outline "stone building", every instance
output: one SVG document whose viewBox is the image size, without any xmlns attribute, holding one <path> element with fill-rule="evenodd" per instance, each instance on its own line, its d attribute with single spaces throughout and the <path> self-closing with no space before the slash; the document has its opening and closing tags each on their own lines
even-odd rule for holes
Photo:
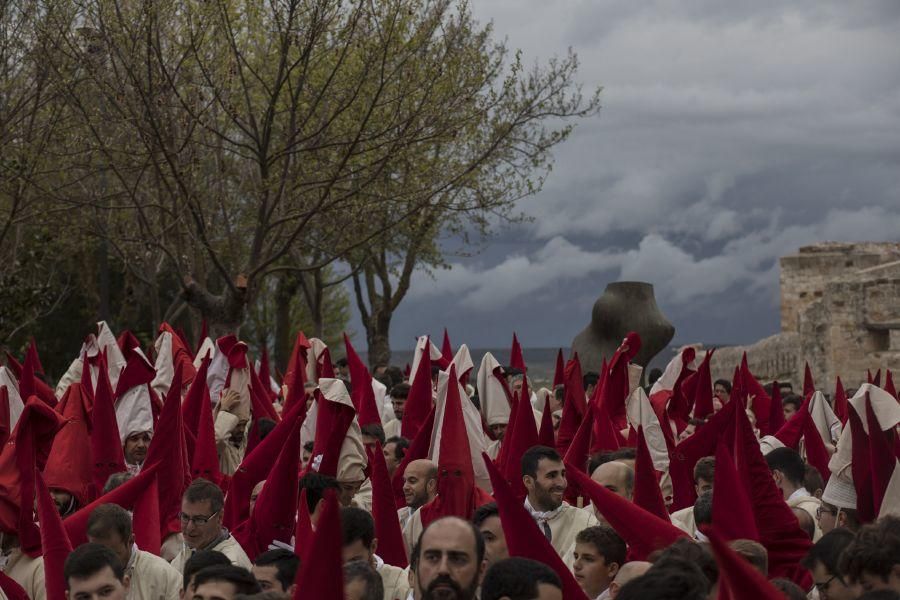
<svg viewBox="0 0 900 600">
<path fill-rule="evenodd" d="M 746 350 L 751 371 L 763 383 L 774 380 L 791 382 L 795 390 L 801 389 L 804 363 L 808 361 L 816 381 L 827 394 L 832 393 L 836 376 L 840 376 L 846 389 L 851 390 L 866 381 L 866 369 L 889 369 L 900 374 L 900 243 L 841 243 L 827 242 L 800 248 L 797 254 L 780 258 L 781 332 L 748 346 L 727 347 L 718 349 L 711 364 L 713 377 L 731 380 L 734 368 Z"/>
</svg>

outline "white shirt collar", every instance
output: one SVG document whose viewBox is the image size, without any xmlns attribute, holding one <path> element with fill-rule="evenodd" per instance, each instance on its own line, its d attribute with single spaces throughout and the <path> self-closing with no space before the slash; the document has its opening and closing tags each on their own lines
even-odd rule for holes
<svg viewBox="0 0 900 600">
<path fill-rule="evenodd" d="M 801 487 L 795 491 L 788 497 L 788 501 L 794 500 L 795 498 L 806 497 L 810 496 L 810 494 L 805 487 Z"/>
</svg>

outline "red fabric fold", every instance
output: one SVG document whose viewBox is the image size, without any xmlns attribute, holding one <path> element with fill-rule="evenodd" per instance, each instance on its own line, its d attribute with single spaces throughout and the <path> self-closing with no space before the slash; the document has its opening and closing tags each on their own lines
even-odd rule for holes
<svg viewBox="0 0 900 600">
<path fill-rule="evenodd" d="M 124 472 L 126 468 L 123 449 L 117 423 L 112 389 L 109 381 L 105 355 L 101 355 L 101 359 L 91 416 L 92 422 L 90 445 L 93 459 L 92 478 L 95 496 L 100 494 L 109 476 L 115 473 Z M 89 371 L 88 365 L 84 365 L 85 371 Z"/>
<path fill-rule="evenodd" d="M 712 528 L 726 541 L 742 539 L 760 540 L 748 494 L 743 481 L 739 475 L 733 458 L 724 441 L 720 440 L 717 446 L 715 457 L 714 488 L 712 507 Z"/>
<path fill-rule="evenodd" d="M 63 569 L 66 558 L 72 550 L 72 546 L 67 536 L 55 503 L 41 474 L 35 473 L 38 519 L 40 523 L 40 533 L 41 539 L 45 589 L 48 600 L 67 600 L 67 585 Z"/>
<path fill-rule="evenodd" d="M 348 337 L 345 332 L 344 339 L 347 359 L 351 382 L 351 399 L 358 413 L 358 421 L 361 428 L 371 424 L 381 425 L 381 417 L 378 409 L 372 384 L 372 378 L 368 370 L 354 349 Z"/>
<path fill-rule="evenodd" d="M 372 514 L 375 524 L 375 533 L 378 540 L 378 554 L 387 564 L 406 569 L 408 563 L 394 497 L 390 479 L 381 444 L 376 441 L 374 451 L 367 449 L 368 463 L 371 467 L 370 478 L 372 489 Z"/>
<path fill-rule="evenodd" d="M 843 426 L 845 425 L 849 417 L 849 405 L 847 396 L 839 376 L 836 379 L 836 383 L 835 392 L 833 398 L 833 409 L 836 415 L 840 420 Z"/>
<path fill-rule="evenodd" d="M 552 413 L 550 405 L 550 396 L 545 398 L 540 427 L 538 432 L 539 444 L 551 448 L 555 448 L 555 438 Z M 551 390 L 550 394 L 555 393 Z"/>
<path fill-rule="evenodd" d="M 430 341 L 427 341 L 416 371 L 413 377 L 404 410 L 401 426 L 401 435 L 409 440 L 415 438 L 419 430 L 426 419 L 433 406 L 432 386 L 430 349 Z"/>
<path fill-rule="evenodd" d="M 634 504 L 653 514 L 663 520 L 669 520 L 669 515 L 659 485 L 659 480 L 643 434 L 643 428 L 639 425 L 637 435 L 636 458 L 635 463 L 633 500 Z"/>
<path fill-rule="evenodd" d="M 89 411 L 86 398 L 79 383 L 72 383 L 56 408 L 67 424 L 56 433 L 47 462 L 43 470 L 43 477 L 50 488 L 66 491 L 74 496 L 79 506 L 83 506 L 92 500 L 95 494 L 93 479 L 93 469 L 94 461 L 91 454 L 92 437 L 89 431 L 90 422 Z"/>
<path fill-rule="evenodd" d="M 578 430 L 586 409 L 586 402 L 582 371 L 577 353 L 566 364 L 564 373 L 565 381 L 563 411 L 559 428 L 557 434 L 556 449 L 561 455 L 565 455 Z"/>
<path fill-rule="evenodd" d="M 324 506 L 309 548 L 315 548 L 315 551 L 302 552 L 300 568 L 296 580 L 297 584 L 293 596 L 294 600 L 344 600 L 344 589 L 342 547 L 342 534 L 338 501 L 334 490 L 329 489 L 325 491 Z"/>
<path fill-rule="evenodd" d="M 515 332 L 514 331 L 510 354 L 510 360 L 509 364 L 512 368 L 520 370 L 523 374 L 527 372 L 527 368 L 524 359 L 522 349 Z"/>
</svg>

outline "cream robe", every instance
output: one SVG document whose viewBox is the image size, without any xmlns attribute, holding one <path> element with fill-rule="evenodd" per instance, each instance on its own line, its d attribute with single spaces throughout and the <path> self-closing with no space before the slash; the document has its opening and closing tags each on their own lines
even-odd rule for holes
<svg viewBox="0 0 900 600">
<path fill-rule="evenodd" d="M 423 530 L 423 526 L 421 517 L 420 510 L 416 508 L 409 517 L 403 527 L 402 532 L 403 537 L 406 548 L 407 556 L 409 556 L 415 544 L 418 540 Z"/>
<path fill-rule="evenodd" d="M 820 500 L 812 496 L 806 495 L 798 495 L 787 500 L 788 506 L 792 508 L 800 508 L 809 514 L 815 524 L 815 528 L 813 542 L 817 542 L 822 536 L 822 532 L 818 524 L 817 511 L 821 504 Z"/>
<path fill-rule="evenodd" d="M 670 515 L 671 520 L 673 524 L 684 531 L 689 534 L 691 538 L 694 538 L 697 529 L 692 506 L 686 508 L 676 511 Z"/>
<path fill-rule="evenodd" d="M 133 553 L 133 560 L 127 571 L 131 579 L 130 589 L 127 598 L 131 600 L 179 600 L 183 579 L 182 574 L 163 559 L 150 553 L 135 549 Z"/>
<path fill-rule="evenodd" d="M 23 587 L 25 591 L 32 600 L 46 600 L 44 566 L 43 557 L 32 558 L 23 552 L 20 548 L 16 548 L 10 554 L 4 573 Z"/>
<path fill-rule="evenodd" d="M 492 460 L 496 460 L 499 454 L 501 446 L 501 440 L 494 440 L 489 443 L 485 451 Z"/>
<path fill-rule="evenodd" d="M 384 590 L 384 600 L 405 600 L 409 592 L 408 576 L 406 570 L 398 567 L 386 564 L 381 564 L 377 570 L 382 579 Z"/>
<path fill-rule="evenodd" d="M 239 422 L 239 417 L 233 414 L 221 410 L 216 417 L 215 424 L 215 436 L 221 474 L 233 475 L 240 464 L 244 457 L 247 442 L 246 435 L 239 447 L 235 447 L 230 441 L 230 433 Z"/>
<path fill-rule="evenodd" d="M 414 511 L 410 509 L 407 505 L 397 510 L 398 518 L 400 525 L 402 531 Z"/>
<path fill-rule="evenodd" d="M 234 537 L 230 535 L 224 540 L 208 549 L 218 551 L 222 553 L 230 560 L 232 564 L 250 570 L 252 565 L 248 557 L 240 545 Z M 184 546 L 177 556 L 173 560 L 171 564 L 178 572 L 183 573 L 185 563 L 196 550 Z"/>
<path fill-rule="evenodd" d="M 384 426 L 385 439 L 388 439 L 392 437 L 397 437 L 401 436 L 401 421 L 395 418 L 387 422 Z"/>
<path fill-rule="evenodd" d="M 551 533 L 551 544 L 567 566 L 571 569 L 574 562 L 573 553 L 577 534 L 584 529 L 600 524 L 591 510 L 574 507 L 564 502 L 560 511 L 555 518 L 549 521 Z"/>
</svg>

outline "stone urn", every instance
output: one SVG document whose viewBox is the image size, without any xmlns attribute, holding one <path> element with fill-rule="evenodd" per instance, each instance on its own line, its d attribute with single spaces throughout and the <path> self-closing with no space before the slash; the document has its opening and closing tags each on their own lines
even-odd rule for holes
<svg viewBox="0 0 900 600">
<path fill-rule="evenodd" d="M 633 331 L 640 335 L 642 343 L 641 348 L 633 362 L 645 368 L 652 358 L 667 346 L 674 336 L 675 328 L 661 312 L 655 300 L 653 285 L 643 282 L 624 281 L 609 284 L 593 306 L 591 321 L 572 341 L 572 350 L 578 353 L 583 372 L 599 372 L 603 358 L 609 359 L 621 343 L 626 334 Z"/>
</svg>

